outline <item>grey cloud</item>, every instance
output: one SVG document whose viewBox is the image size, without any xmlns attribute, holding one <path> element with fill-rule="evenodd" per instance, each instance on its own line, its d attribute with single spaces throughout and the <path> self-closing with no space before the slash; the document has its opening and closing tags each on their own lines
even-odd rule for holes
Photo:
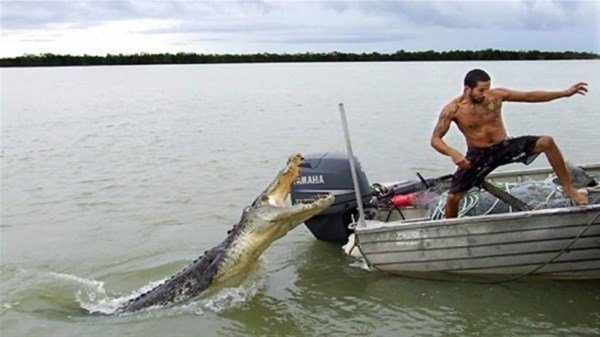
<svg viewBox="0 0 600 337">
<path fill-rule="evenodd" d="M 218 16 L 236 11 L 243 13 L 245 11 L 253 11 L 268 12 L 272 6 L 261 2 L 204 2 L 150 1 L 145 2 L 137 1 L 3 1 L 1 3 L 0 21 L 3 29 L 42 29 L 54 24 L 67 24 L 78 27 L 89 27 L 111 21 L 142 19 L 170 19 L 191 20 L 202 20 L 214 16 Z"/>
<path fill-rule="evenodd" d="M 54 24 L 67 24 L 75 26 L 91 26 L 96 25 L 108 20 L 124 20 L 136 16 L 136 10 L 131 7 L 129 2 L 81 2 L 51 1 L 2 1 L 0 5 L 2 8 L 0 20 L 1 20 L 2 29 L 42 29 Z"/>
<path fill-rule="evenodd" d="M 342 6 L 336 3 L 326 3 L 322 5 L 337 11 L 357 10 L 368 15 L 377 15 L 394 18 L 401 23 L 408 23 L 413 25 L 449 28 L 486 28 L 509 29 L 554 30 L 572 26 L 592 24 L 598 21 L 597 4 L 593 1 L 574 1 L 522 0 L 520 1 L 380 1 L 356 2 Z"/>
<path fill-rule="evenodd" d="M 3 37 L 12 34 L 16 30 L 33 30 L 21 36 L 29 38 L 43 28 L 45 39 L 54 24 L 62 24 L 75 28 L 86 28 L 114 21 L 148 19 L 169 19 L 174 26 L 145 30 L 143 34 L 190 34 L 178 40 L 197 41 L 208 41 L 237 44 L 247 43 L 284 44 L 288 46 L 337 44 L 354 45 L 381 43 L 391 49 L 419 43 L 426 44 L 425 49 L 463 48 L 476 39 L 490 47 L 499 47 L 495 33 L 501 30 L 513 32 L 509 40 L 517 40 L 526 45 L 536 45 L 535 37 L 548 35 L 546 44 L 553 48 L 565 45 L 557 33 L 576 30 L 586 34 L 577 36 L 583 41 L 598 41 L 598 3 L 594 1 L 482 1 L 304 1 L 87 1 L 10 1 L 1 0 L 0 21 Z M 438 33 L 444 31 L 444 41 L 433 43 Z M 507 41 L 508 46 L 516 41 Z"/>
<path fill-rule="evenodd" d="M 301 3 L 306 7 L 313 7 L 314 13 L 328 11 L 341 15 L 354 11 L 367 18 L 376 18 L 391 19 L 400 25 L 443 27 L 450 28 L 470 28 L 475 27 L 513 29 L 550 30 L 576 25 L 598 23 L 597 4 L 593 1 L 523 1 L 362 1 L 350 2 L 330 1 Z M 52 24 L 67 24 L 77 27 L 94 26 L 108 21 L 138 19 L 173 19 L 183 21 L 179 28 L 188 33 L 197 24 L 216 17 L 244 17 L 248 23 L 245 28 L 252 30 L 251 24 L 260 22 L 265 16 L 270 16 L 272 20 L 284 20 L 292 14 L 299 3 L 271 1 L 238 1 L 234 2 L 198 1 L 64 1 L 1 1 L 0 21 L 3 29 L 42 29 Z M 316 22 L 317 25 L 327 25 L 329 22 Z M 169 33 L 177 33 L 176 29 L 171 29 Z M 306 17 L 305 21 L 310 22 L 312 18 Z"/>
</svg>

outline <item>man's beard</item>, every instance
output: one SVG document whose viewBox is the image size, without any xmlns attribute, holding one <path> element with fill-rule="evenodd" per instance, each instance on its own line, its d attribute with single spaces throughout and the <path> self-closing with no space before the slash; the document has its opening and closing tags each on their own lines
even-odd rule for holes
<svg viewBox="0 0 600 337">
<path fill-rule="evenodd" d="M 471 95 L 471 97 L 470 97 L 472 102 L 476 104 L 479 104 L 484 102 L 485 98 L 486 97 L 477 98 Z"/>
</svg>

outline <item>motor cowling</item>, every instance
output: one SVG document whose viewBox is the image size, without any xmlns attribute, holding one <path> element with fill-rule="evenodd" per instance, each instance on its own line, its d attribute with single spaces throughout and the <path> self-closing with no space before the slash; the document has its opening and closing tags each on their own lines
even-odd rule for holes
<svg viewBox="0 0 600 337">
<path fill-rule="evenodd" d="M 335 201 L 330 207 L 305 222 L 306 225 L 316 238 L 329 242 L 346 243 L 348 236 L 353 232 L 347 227 L 352 221 L 352 214 L 357 218 L 357 206 L 349 160 L 347 154 L 327 152 L 306 155 L 304 162 L 300 168 L 300 175 L 297 181 L 291 187 L 291 198 L 292 204 L 311 202 L 324 195 L 331 194 L 335 195 Z M 363 204 L 367 203 L 371 196 L 371 189 L 365 173 L 360 163 L 355 156 L 354 161 L 357 172 L 357 176 Z"/>
</svg>

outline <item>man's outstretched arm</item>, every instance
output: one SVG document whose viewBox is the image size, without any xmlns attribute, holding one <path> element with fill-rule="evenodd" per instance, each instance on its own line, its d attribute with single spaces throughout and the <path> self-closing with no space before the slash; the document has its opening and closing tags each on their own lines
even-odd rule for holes
<svg viewBox="0 0 600 337">
<path fill-rule="evenodd" d="M 565 97 L 570 97 L 576 94 L 585 95 L 587 92 L 587 83 L 581 82 L 561 91 L 529 91 L 525 92 L 502 88 L 494 89 L 494 90 L 500 97 L 503 101 L 522 102 L 546 102 Z"/>
</svg>

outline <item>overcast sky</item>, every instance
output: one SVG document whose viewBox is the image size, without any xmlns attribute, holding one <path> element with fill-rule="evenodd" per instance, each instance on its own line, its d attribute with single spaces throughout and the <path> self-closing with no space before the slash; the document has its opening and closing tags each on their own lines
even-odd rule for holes
<svg viewBox="0 0 600 337">
<path fill-rule="evenodd" d="M 481 49 L 491 48 L 513 50 L 586 51 L 599 53 L 599 19 L 600 1 L 553 1 L 549 0 L 507 1 L 208 1 L 2 1 L 0 2 L 1 30 L 0 57 L 16 56 L 28 53 L 91 54 L 155 52 L 242 53 L 272 52 L 277 53 L 326 52 L 332 51 L 389 53 L 402 49 L 410 51 L 428 50 Z"/>
</svg>

